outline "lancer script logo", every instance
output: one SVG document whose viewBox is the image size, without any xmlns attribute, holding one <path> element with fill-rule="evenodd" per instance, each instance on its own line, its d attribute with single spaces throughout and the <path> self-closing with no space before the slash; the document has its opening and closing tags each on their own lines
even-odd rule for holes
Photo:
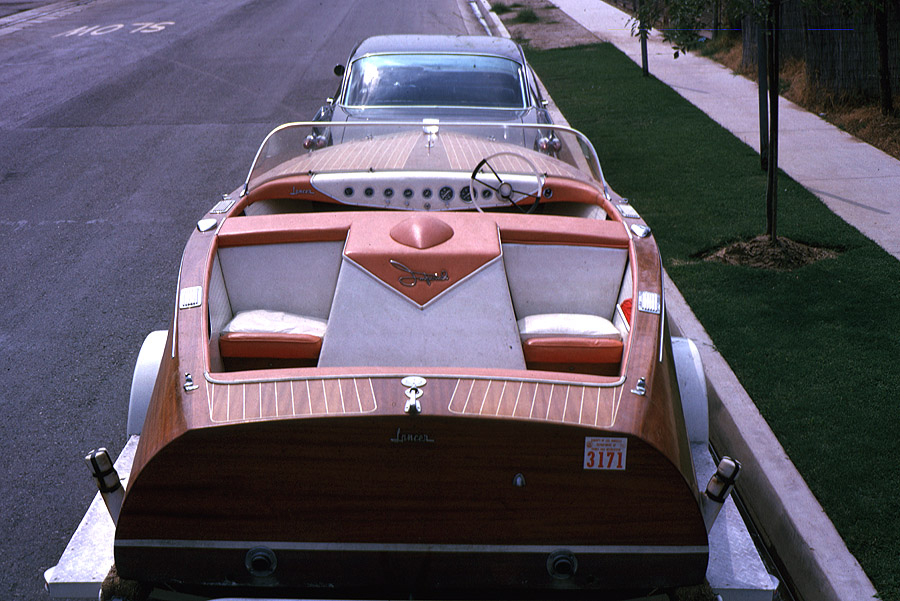
<svg viewBox="0 0 900 601">
<path fill-rule="evenodd" d="M 434 443 L 435 441 L 429 434 L 421 433 L 410 433 L 402 432 L 400 428 L 398 428 L 394 437 L 390 439 L 390 442 L 395 443 Z"/>
</svg>

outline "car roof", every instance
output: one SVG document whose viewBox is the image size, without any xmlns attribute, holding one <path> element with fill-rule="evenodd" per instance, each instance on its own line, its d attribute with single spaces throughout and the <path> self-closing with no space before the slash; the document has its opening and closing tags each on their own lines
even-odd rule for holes
<svg viewBox="0 0 900 601">
<path fill-rule="evenodd" d="M 449 35 L 383 35 L 368 38 L 362 41 L 353 52 L 350 59 L 351 62 L 367 54 L 394 53 L 453 53 L 491 55 L 510 59 L 520 63 L 524 62 L 522 51 L 518 44 L 506 38 L 483 36 Z"/>
</svg>

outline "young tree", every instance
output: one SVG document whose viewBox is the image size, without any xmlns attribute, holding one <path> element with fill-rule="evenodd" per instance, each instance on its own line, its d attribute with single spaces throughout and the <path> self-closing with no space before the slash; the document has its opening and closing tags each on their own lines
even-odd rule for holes
<svg viewBox="0 0 900 601">
<path fill-rule="evenodd" d="M 777 202 L 778 180 L 778 109 L 779 87 L 779 45 L 781 0 L 768 0 L 766 23 L 766 49 L 769 101 L 768 105 L 769 113 L 769 123 L 766 200 L 767 234 L 772 244 L 777 244 Z"/>
<path fill-rule="evenodd" d="M 764 47 L 760 47 L 759 64 L 761 164 L 767 173 L 766 200 L 766 233 L 772 245 L 777 244 L 778 167 L 778 143 L 779 117 L 778 104 L 780 84 L 780 68 L 779 45 L 781 13 L 781 0 L 755 0 L 751 5 L 745 5 L 748 16 L 754 17 L 761 26 L 760 42 L 764 42 Z"/>
<path fill-rule="evenodd" d="M 760 109 L 766 111 L 768 118 L 768 136 L 760 135 L 765 144 L 761 148 L 761 157 L 767 173 L 766 214 L 767 223 L 766 232 L 773 244 L 777 244 L 778 136 L 778 108 L 779 74 L 778 44 L 781 0 L 730 0 L 729 10 L 756 16 L 765 26 L 765 59 L 767 81 L 760 81 L 760 89 L 768 88 L 768 98 L 760 97 Z M 673 45 L 674 57 L 697 46 L 701 41 L 700 31 L 703 27 L 703 17 L 711 8 L 718 13 L 719 5 L 715 0 L 641 0 L 632 23 L 632 35 L 640 35 L 645 40 L 647 25 L 657 23 L 664 19 L 666 23 L 662 30 L 664 39 Z M 646 58 L 643 71 L 647 74 Z"/>
<path fill-rule="evenodd" d="M 665 3 L 664 0 L 636 0 L 634 17 L 630 19 L 631 33 L 632 37 L 639 37 L 641 48 L 642 70 L 644 77 L 649 77 L 649 72 L 647 42 L 649 31 L 655 23 L 659 22 L 663 13 Z"/>
</svg>

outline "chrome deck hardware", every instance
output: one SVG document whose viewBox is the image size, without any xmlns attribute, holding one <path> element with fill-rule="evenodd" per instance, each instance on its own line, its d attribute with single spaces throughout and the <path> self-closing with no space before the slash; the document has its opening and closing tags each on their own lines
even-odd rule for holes
<svg viewBox="0 0 900 601">
<path fill-rule="evenodd" d="M 428 381 L 424 378 L 419 376 L 409 376 L 401 379 L 401 384 L 408 388 L 405 392 L 407 399 L 404 410 L 404 412 L 410 415 L 415 415 L 421 413 L 422 409 L 419 399 L 423 393 L 422 389 Z"/>
</svg>

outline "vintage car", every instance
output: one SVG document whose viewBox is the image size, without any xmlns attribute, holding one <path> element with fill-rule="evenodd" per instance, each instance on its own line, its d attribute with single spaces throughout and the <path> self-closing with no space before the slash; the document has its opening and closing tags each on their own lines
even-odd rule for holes
<svg viewBox="0 0 900 601">
<path fill-rule="evenodd" d="M 267 136 L 243 185 L 218 203 L 199 221 L 183 252 L 171 328 L 148 336 L 136 366 L 127 427 L 136 442 L 124 492 L 107 456 L 88 457 L 116 525 L 101 535 L 78 529 L 101 566 L 99 547 L 108 543 L 118 574 L 111 582 L 205 597 L 330 598 L 352 599 L 621 598 L 701 584 L 708 570 L 710 528 L 737 475 L 738 463 L 725 459 L 697 484 L 691 445 L 706 453 L 706 397 L 681 399 L 682 381 L 706 388 L 695 350 L 673 349 L 666 322 L 661 260 L 650 229 L 632 207 L 608 188 L 591 143 L 571 128 L 552 126 L 561 146 L 558 158 L 472 131 L 492 131 L 495 123 L 328 123 L 332 130 L 365 126 L 370 135 L 313 151 L 302 144 L 316 122 L 285 124 Z M 47 574 L 48 584 L 65 578 L 63 561 Z"/>
<path fill-rule="evenodd" d="M 352 51 L 346 66 L 335 66 L 335 73 L 343 77 L 336 94 L 319 111 L 314 119 L 335 122 L 377 120 L 412 120 L 489 121 L 539 124 L 552 122 L 535 75 L 525 58 L 522 47 L 507 38 L 482 36 L 438 35 L 384 35 L 367 38 Z M 547 152 L 559 144 L 554 139 L 542 136 L 540 130 L 517 130 L 524 144 Z M 340 141 L 347 136 L 360 133 L 364 130 L 341 129 L 336 132 L 319 130 L 308 140 L 308 144 L 322 146 Z"/>
</svg>

